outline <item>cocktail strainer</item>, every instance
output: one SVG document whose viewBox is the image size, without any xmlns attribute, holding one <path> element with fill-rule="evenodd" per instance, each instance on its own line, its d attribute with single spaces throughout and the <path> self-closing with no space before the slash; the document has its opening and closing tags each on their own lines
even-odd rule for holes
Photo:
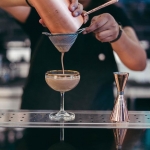
<svg viewBox="0 0 150 150">
<path fill-rule="evenodd" d="M 48 36 L 50 40 L 57 49 L 58 51 L 64 53 L 64 52 L 68 52 L 71 47 L 74 43 L 79 33 L 82 33 L 80 32 L 84 31 L 84 27 L 83 29 L 79 29 L 76 33 L 72 33 L 62 34 L 60 33 L 56 34 L 58 33 L 52 34 L 47 32 L 43 32 L 41 33 Z"/>
</svg>

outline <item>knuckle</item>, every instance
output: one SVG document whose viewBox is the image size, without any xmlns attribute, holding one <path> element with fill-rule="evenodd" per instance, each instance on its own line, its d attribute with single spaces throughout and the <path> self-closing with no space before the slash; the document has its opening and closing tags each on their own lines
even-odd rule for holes
<svg viewBox="0 0 150 150">
<path fill-rule="evenodd" d="M 91 19 L 95 21 L 96 19 L 97 21 L 98 16 L 95 16 Z"/>
<path fill-rule="evenodd" d="M 96 21 L 93 23 L 93 28 L 98 29 L 100 28 L 100 22 Z"/>
<path fill-rule="evenodd" d="M 111 29 L 112 27 L 113 31 L 117 32 L 118 30 L 118 24 L 116 22 L 112 22 L 111 25 Z"/>
<path fill-rule="evenodd" d="M 91 22 L 94 22 L 95 21 L 95 17 L 94 16 L 91 20 Z"/>
<path fill-rule="evenodd" d="M 99 22 L 95 22 L 95 25 L 94 25 L 96 29 L 99 28 L 100 24 L 99 26 Z"/>
<path fill-rule="evenodd" d="M 96 39 L 100 41 L 102 40 L 96 35 L 95 34 Z"/>
<path fill-rule="evenodd" d="M 80 4 L 78 4 L 80 8 L 83 8 L 83 5 L 79 3 Z"/>
<path fill-rule="evenodd" d="M 101 39 L 102 37 L 100 33 L 97 33 L 96 36 L 98 39 Z"/>
<path fill-rule="evenodd" d="M 101 16 L 108 18 L 110 17 L 110 14 L 108 13 L 103 13 Z"/>
</svg>

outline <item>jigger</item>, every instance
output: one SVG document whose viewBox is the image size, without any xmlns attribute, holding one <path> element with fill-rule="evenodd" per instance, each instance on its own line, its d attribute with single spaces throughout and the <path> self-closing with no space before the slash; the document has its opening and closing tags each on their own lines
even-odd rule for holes
<svg viewBox="0 0 150 150">
<path fill-rule="evenodd" d="M 124 91 L 125 87 L 129 74 L 130 73 L 124 72 L 114 72 L 115 81 L 117 88 L 117 98 L 115 102 L 115 104 L 110 118 L 112 122 L 129 122 L 128 110 L 127 109 L 126 102 L 124 98 Z"/>
</svg>

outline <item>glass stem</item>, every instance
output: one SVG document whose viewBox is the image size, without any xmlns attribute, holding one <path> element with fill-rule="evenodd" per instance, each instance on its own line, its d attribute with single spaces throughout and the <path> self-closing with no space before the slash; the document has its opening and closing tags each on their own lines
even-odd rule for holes
<svg viewBox="0 0 150 150">
<path fill-rule="evenodd" d="M 60 141 L 64 141 L 64 128 L 60 128 Z"/>
<path fill-rule="evenodd" d="M 61 94 L 60 109 L 60 111 L 64 111 L 64 92 L 59 93 Z"/>
</svg>

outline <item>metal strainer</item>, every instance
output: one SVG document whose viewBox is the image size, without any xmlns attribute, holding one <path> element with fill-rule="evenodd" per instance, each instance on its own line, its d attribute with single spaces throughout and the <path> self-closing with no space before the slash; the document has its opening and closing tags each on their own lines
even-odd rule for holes
<svg viewBox="0 0 150 150">
<path fill-rule="evenodd" d="M 42 32 L 42 34 L 47 35 L 53 44 L 57 49 L 59 52 L 64 52 L 62 53 L 67 52 L 68 52 L 71 47 L 74 43 L 79 33 L 80 33 L 86 29 L 84 27 L 83 29 L 79 29 L 76 33 L 70 33 L 64 34 L 58 33 L 54 34 L 53 32 L 53 34 L 46 32 Z"/>
</svg>

